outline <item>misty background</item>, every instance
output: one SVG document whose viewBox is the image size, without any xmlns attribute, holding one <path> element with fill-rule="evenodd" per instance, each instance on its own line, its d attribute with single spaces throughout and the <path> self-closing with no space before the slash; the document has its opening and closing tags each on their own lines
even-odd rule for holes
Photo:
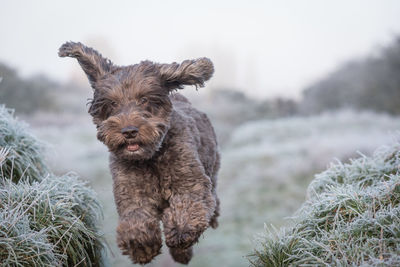
<svg viewBox="0 0 400 267">
<path fill-rule="evenodd" d="M 202 1 L 197 3 L 185 1 L 77 1 L 60 2 L 47 0 L 38 2 L 28 1 L 0 1 L 0 103 L 14 109 L 18 117 L 28 122 L 36 135 L 48 144 L 48 161 L 56 173 L 75 172 L 88 181 L 98 194 L 104 208 L 103 231 L 110 247 L 109 262 L 111 266 L 130 266 L 130 260 L 121 255 L 115 243 L 115 230 L 118 220 L 113 201 L 111 179 L 108 169 L 108 151 L 96 138 L 96 131 L 87 112 L 86 100 L 92 97 L 92 90 L 76 60 L 58 58 L 57 53 L 59 46 L 66 41 L 80 41 L 95 48 L 118 65 L 134 64 L 146 59 L 166 63 L 205 56 L 214 61 L 216 72 L 207 86 L 198 90 L 187 86 L 181 92 L 190 98 L 194 106 L 208 114 L 214 124 L 219 140 L 222 158 L 218 189 L 222 204 L 222 213 L 218 230 L 208 230 L 195 249 L 195 256 L 189 266 L 247 266 L 246 255 L 251 252 L 254 235 L 263 231 L 264 223 L 278 227 L 290 223 L 286 218 L 294 213 L 306 196 L 306 189 L 314 174 L 319 172 L 336 159 L 346 161 L 360 153 L 368 155 L 379 146 L 389 143 L 399 135 L 400 116 L 400 1 L 254 1 L 246 3 L 239 1 Z M 165 249 L 163 255 L 158 256 L 151 266 L 176 266 Z"/>
</svg>

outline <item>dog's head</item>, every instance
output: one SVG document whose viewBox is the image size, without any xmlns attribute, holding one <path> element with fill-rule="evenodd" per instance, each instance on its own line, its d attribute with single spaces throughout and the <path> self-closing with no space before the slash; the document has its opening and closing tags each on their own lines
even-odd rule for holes
<svg viewBox="0 0 400 267">
<path fill-rule="evenodd" d="M 59 57 L 72 57 L 76 58 L 87 76 L 95 94 L 90 102 L 89 113 L 93 116 L 93 120 L 97 127 L 97 138 L 105 144 L 116 156 L 130 160 L 149 159 L 158 151 L 170 126 L 170 118 L 172 110 L 172 106 L 169 96 L 170 92 L 177 89 L 182 89 L 184 85 L 204 86 L 204 82 L 211 78 L 214 69 L 211 61 L 205 57 L 195 60 L 186 60 L 181 63 L 163 64 L 157 64 L 146 60 L 136 65 L 124 66 L 117 66 L 93 49 L 78 43 L 68 42 L 61 46 L 59 53 Z"/>
</svg>

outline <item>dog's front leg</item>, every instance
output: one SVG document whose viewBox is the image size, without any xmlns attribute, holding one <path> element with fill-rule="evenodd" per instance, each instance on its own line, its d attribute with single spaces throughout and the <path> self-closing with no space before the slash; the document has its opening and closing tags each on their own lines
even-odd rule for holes
<svg viewBox="0 0 400 267">
<path fill-rule="evenodd" d="M 155 203 L 158 201 L 155 199 L 156 195 L 148 192 L 150 185 L 145 182 L 137 183 L 131 180 L 124 180 L 114 176 L 114 195 L 119 215 L 119 224 L 117 228 L 117 242 L 119 247 L 124 255 L 128 255 L 134 263 L 144 264 L 150 262 L 153 258 L 159 254 L 162 244 L 160 225 L 160 215 Z"/>
<path fill-rule="evenodd" d="M 167 246 L 171 248 L 188 248 L 194 244 L 209 225 L 210 220 L 215 211 L 216 202 L 211 192 L 212 188 L 211 182 L 208 176 L 198 167 L 194 167 L 186 174 L 172 179 L 171 195 L 169 199 L 169 207 L 165 209 L 162 218 Z"/>
</svg>

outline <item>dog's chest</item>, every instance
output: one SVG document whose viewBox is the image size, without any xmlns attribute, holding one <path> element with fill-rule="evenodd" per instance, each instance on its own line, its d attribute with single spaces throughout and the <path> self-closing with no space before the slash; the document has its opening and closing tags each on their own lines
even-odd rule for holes
<svg viewBox="0 0 400 267">
<path fill-rule="evenodd" d="M 164 168 L 160 168 L 162 164 L 158 165 L 151 164 L 143 168 L 134 170 L 136 179 L 140 177 L 145 179 L 141 180 L 135 182 L 135 186 L 140 187 L 145 187 L 142 189 L 146 190 L 146 195 L 151 195 L 161 203 L 168 201 L 171 196 L 172 192 L 171 188 L 172 182 L 172 177 L 170 173 Z"/>
</svg>

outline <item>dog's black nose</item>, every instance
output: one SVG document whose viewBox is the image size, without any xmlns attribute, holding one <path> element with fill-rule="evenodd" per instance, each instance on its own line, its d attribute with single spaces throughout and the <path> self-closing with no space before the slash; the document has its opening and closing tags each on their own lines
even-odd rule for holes
<svg viewBox="0 0 400 267">
<path fill-rule="evenodd" d="M 121 130 L 121 133 L 125 136 L 123 137 L 130 139 L 128 138 L 132 138 L 136 137 L 137 134 L 139 130 L 137 127 L 133 126 L 129 126 L 124 128 Z"/>
</svg>

